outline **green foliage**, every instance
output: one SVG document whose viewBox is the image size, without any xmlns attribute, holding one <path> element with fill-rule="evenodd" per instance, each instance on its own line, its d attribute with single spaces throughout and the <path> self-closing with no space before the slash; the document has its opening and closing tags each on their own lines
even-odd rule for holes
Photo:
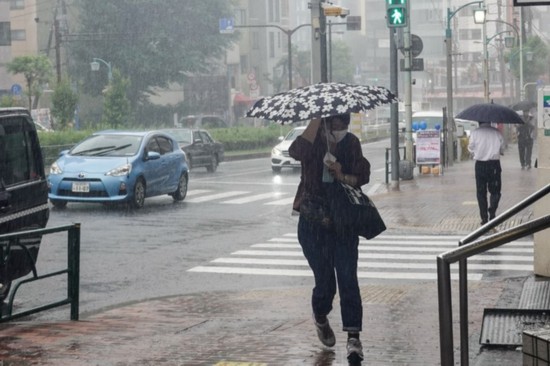
<svg viewBox="0 0 550 366">
<path fill-rule="evenodd" d="M 533 37 L 529 37 L 526 42 L 523 43 L 523 61 L 524 83 L 531 82 L 535 82 L 543 76 L 547 71 L 549 61 L 550 51 L 549 47 L 537 36 Z M 519 47 L 514 47 L 505 57 L 505 61 L 509 63 L 512 73 L 519 78 L 520 68 L 520 51 Z M 532 60 L 527 60 L 527 54 L 532 52 Z"/>
<path fill-rule="evenodd" d="M 13 74 L 23 74 L 25 78 L 27 88 L 26 93 L 28 97 L 28 108 L 31 109 L 36 108 L 40 96 L 42 91 L 41 86 L 50 80 L 53 74 L 51 62 L 46 55 L 39 55 L 37 56 L 22 56 L 16 57 L 10 62 L 6 64 L 7 71 Z M 34 95 L 34 105 L 32 102 L 32 98 Z"/>
<path fill-rule="evenodd" d="M 20 100 L 15 99 L 13 95 L 7 94 L 8 95 L 3 95 L 0 99 L 0 107 L 18 107 L 23 106 Z"/>
<path fill-rule="evenodd" d="M 52 128 L 57 129 L 61 129 L 63 130 L 71 127 L 70 124 L 73 120 L 75 111 L 78 101 L 78 95 L 72 90 L 69 80 L 63 79 L 55 88 L 52 98 L 52 111 L 51 111 L 55 121 L 55 127 L 52 123 Z"/>
<path fill-rule="evenodd" d="M 352 63 L 352 58 L 351 51 L 349 47 L 345 42 L 341 41 L 332 41 L 332 81 L 336 82 L 353 83 L 353 77 L 355 70 L 354 66 Z"/>
<path fill-rule="evenodd" d="M 98 95 L 106 83 L 106 73 L 92 72 L 88 65 L 94 57 L 101 58 L 120 70 L 122 74 L 130 79 L 129 97 L 132 107 L 144 101 L 152 87 L 165 87 L 171 82 L 182 82 L 182 72 L 200 73 L 212 71 L 211 62 L 222 60 L 224 50 L 230 46 L 236 35 L 219 33 L 219 18 L 233 18 L 232 1 L 220 0 L 183 1 L 179 0 L 104 0 L 100 1 L 74 0 L 79 14 L 79 28 L 74 33 L 95 35 L 97 42 L 76 42 L 73 48 L 74 70 L 84 81 L 84 88 Z"/>
<path fill-rule="evenodd" d="M 113 128 L 127 127 L 130 115 L 130 106 L 129 101 L 126 95 L 127 89 L 129 85 L 129 80 L 122 77 L 121 73 L 116 69 L 114 69 L 112 82 L 105 94 L 105 100 L 102 124 L 106 126 L 110 126 Z"/>
<path fill-rule="evenodd" d="M 223 143 L 226 151 L 251 150 L 269 147 L 272 147 L 278 143 L 279 136 L 283 136 L 294 127 L 286 125 L 282 126 L 277 124 L 273 124 L 266 127 L 235 127 L 223 129 L 213 129 L 209 131 L 215 139 Z"/>
</svg>

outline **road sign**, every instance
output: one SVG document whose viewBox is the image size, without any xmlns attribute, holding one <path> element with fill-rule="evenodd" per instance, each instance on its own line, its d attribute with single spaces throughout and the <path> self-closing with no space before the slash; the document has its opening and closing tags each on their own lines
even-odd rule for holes
<svg viewBox="0 0 550 366">
<path fill-rule="evenodd" d="M 19 84 L 13 84 L 11 87 L 11 93 L 15 96 L 20 96 L 22 93 L 22 86 Z"/>
<path fill-rule="evenodd" d="M 229 18 L 222 18 L 220 19 L 219 20 L 219 32 L 222 34 L 229 34 L 234 32 L 234 23 L 233 19 Z"/>
<path fill-rule="evenodd" d="M 423 58 L 412 58 L 410 71 L 420 71 L 424 71 L 424 67 Z M 400 59 L 400 71 L 409 71 L 405 68 L 404 63 L 404 59 Z"/>
<path fill-rule="evenodd" d="M 386 14 L 387 26 L 391 28 L 400 27 L 406 27 L 408 23 L 408 17 L 407 6 L 408 0 L 386 0 Z"/>
</svg>

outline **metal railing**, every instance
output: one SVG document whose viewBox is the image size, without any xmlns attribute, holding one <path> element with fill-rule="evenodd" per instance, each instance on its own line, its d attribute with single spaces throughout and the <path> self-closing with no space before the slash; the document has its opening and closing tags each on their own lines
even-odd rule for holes
<svg viewBox="0 0 550 366">
<path fill-rule="evenodd" d="M 32 276 L 16 283 L 13 289 L 11 289 L 4 316 L 4 309 L 0 313 L 0 323 L 5 322 L 64 305 L 70 304 L 70 320 L 79 320 L 79 289 L 80 267 L 80 224 L 76 224 L 44 229 L 31 230 L 8 234 L 0 235 L 0 245 L 6 247 L 3 253 L 9 253 L 12 247 L 20 247 L 29 256 L 31 256 L 30 252 L 22 241 L 26 238 L 35 238 L 43 235 L 67 231 L 67 255 L 68 261 L 67 268 L 59 271 L 38 275 L 35 264 L 35 258 L 29 261 L 32 265 Z M 67 274 L 67 298 L 17 313 L 13 313 L 13 302 L 18 289 L 24 284 L 56 276 L 62 275 Z"/>
<path fill-rule="evenodd" d="M 459 261 L 459 291 L 460 339 L 461 365 L 468 366 L 469 362 L 468 335 L 467 258 L 498 247 L 502 245 L 535 233 L 550 227 L 550 215 L 544 216 L 490 236 L 477 239 L 506 220 L 550 193 L 550 184 L 548 184 L 464 238 L 459 243 L 459 247 L 441 254 L 437 256 L 438 290 L 440 333 L 440 344 L 441 366 L 454 366 L 454 356 L 452 310 L 451 280 L 450 265 Z"/>
</svg>

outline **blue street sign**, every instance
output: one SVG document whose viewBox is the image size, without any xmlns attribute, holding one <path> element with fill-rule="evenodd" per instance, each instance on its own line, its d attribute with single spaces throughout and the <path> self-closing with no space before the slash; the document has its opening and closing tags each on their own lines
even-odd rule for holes
<svg viewBox="0 0 550 366">
<path fill-rule="evenodd" d="M 20 96 L 22 93 L 22 86 L 18 84 L 13 84 L 11 87 L 11 93 L 15 96 Z"/>
<path fill-rule="evenodd" d="M 220 19 L 219 20 L 219 31 L 221 34 L 228 33 L 233 33 L 234 31 L 234 20 L 230 18 L 222 18 Z"/>
</svg>

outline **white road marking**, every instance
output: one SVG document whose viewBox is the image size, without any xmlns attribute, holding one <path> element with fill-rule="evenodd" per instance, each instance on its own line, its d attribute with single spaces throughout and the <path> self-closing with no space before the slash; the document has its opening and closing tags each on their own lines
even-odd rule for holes
<svg viewBox="0 0 550 366">
<path fill-rule="evenodd" d="M 243 191 L 228 191 L 230 192 L 225 192 L 221 193 L 208 195 L 195 198 L 186 200 L 186 202 L 190 202 L 195 203 L 210 201 L 236 196 L 248 193 L 249 192 Z"/>
<path fill-rule="evenodd" d="M 256 195 L 248 196 L 241 198 L 226 201 L 222 201 L 221 203 L 226 204 L 241 204 L 248 203 L 271 198 L 278 198 L 283 195 L 283 193 L 277 192 L 271 192 L 267 193 L 259 194 Z"/>
</svg>

